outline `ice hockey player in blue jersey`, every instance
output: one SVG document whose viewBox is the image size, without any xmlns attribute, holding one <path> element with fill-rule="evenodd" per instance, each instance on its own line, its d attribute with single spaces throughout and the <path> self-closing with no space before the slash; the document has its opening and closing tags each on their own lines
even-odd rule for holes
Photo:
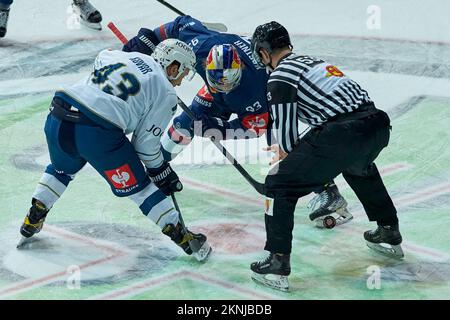
<svg viewBox="0 0 450 320">
<path fill-rule="evenodd" d="M 125 46 L 124 50 L 136 50 L 149 53 L 157 43 L 168 38 L 177 38 L 189 44 L 195 52 L 197 61 L 196 70 L 206 84 L 199 90 L 190 107 L 199 121 L 202 121 L 202 135 L 209 129 L 215 129 L 222 133 L 222 138 L 226 139 L 226 129 L 239 130 L 249 137 L 256 137 L 262 135 L 267 128 L 268 120 L 265 92 L 265 84 L 268 78 L 264 68 L 259 67 L 251 54 L 249 39 L 234 34 L 220 33 L 206 28 L 200 21 L 188 16 L 181 16 L 172 21 L 153 30 L 142 28 L 136 37 L 132 38 Z M 169 160 L 174 158 L 178 154 L 189 144 L 194 136 L 194 121 L 184 112 L 173 120 L 173 124 L 163 138 L 164 154 L 165 158 Z M 237 118 L 230 121 L 231 114 L 236 114 Z"/>
<path fill-rule="evenodd" d="M 109 184 L 113 193 L 117 196 L 129 198 L 138 205 L 143 214 L 159 226 L 164 234 L 168 236 L 189 255 L 193 254 L 200 261 L 205 260 L 211 250 L 204 234 L 194 234 L 186 228 L 179 212 L 170 197 L 172 193 L 181 191 L 182 185 L 177 175 L 162 155 L 160 141 L 162 132 L 168 125 L 176 110 L 177 100 L 175 89 L 189 73 L 194 71 L 195 54 L 187 44 L 177 39 L 168 39 L 158 44 L 151 56 L 137 52 L 125 52 L 117 50 L 104 50 L 99 53 L 94 64 L 94 71 L 88 76 L 73 85 L 63 87 L 53 98 L 45 125 L 45 132 L 51 161 L 40 180 L 32 197 L 32 205 L 20 229 L 23 239 L 19 246 L 23 245 L 31 237 L 42 229 L 44 221 L 49 211 L 61 196 L 75 176 L 89 162 Z M 132 134 L 131 142 L 125 135 Z"/>
<path fill-rule="evenodd" d="M 189 16 L 179 16 L 174 21 L 166 23 L 152 30 L 145 28 L 141 28 L 136 36 L 129 40 L 122 50 L 129 51 L 136 51 L 149 54 L 159 42 L 169 38 L 176 38 L 183 41 L 193 48 L 197 59 L 196 70 L 205 82 L 204 86 L 200 89 L 189 107 L 197 117 L 197 121 L 201 121 L 201 126 L 194 126 L 194 121 L 184 112 L 174 118 L 173 123 L 162 138 L 163 153 L 166 160 L 170 161 L 180 153 L 191 142 L 195 135 L 208 136 L 213 135 L 219 139 L 229 139 L 256 138 L 266 133 L 269 123 L 266 94 L 266 87 L 268 76 L 265 68 L 260 66 L 252 55 L 249 38 L 234 34 L 222 33 L 208 29 L 198 20 Z M 317 191 L 317 195 L 312 202 L 312 211 L 309 217 L 316 222 L 316 226 L 323 227 L 323 218 L 329 215 L 334 215 L 338 225 L 349 221 L 352 217 L 346 208 L 347 204 L 345 200 L 340 194 L 335 184 L 331 182 L 322 189 Z M 233 114 L 237 115 L 236 119 L 229 120 Z"/>
</svg>

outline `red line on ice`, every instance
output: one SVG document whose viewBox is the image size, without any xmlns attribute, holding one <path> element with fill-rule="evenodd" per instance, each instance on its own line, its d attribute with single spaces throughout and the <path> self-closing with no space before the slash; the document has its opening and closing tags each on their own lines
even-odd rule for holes
<svg viewBox="0 0 450 320">
<path fill-rule="evenodd" d="M 127 253 L 118 249 L 110 247 L 104 244 L 100 244 L 93 240 L 76 234 L 47 224 L 44 228 L 51 233 L 53 233 L 61 237 L 80 242 L 85 243 L 103 250 L 105 250 L 109 253 L 113 254 L 101 259 L 90 261 L 80 266 L 79 265 L 80 270 L 85 269 L 91 267 L 95 265 L 101 264 L 124 255 Z M 13 293 L 27 288 L 31 289 L 36 286 L 42 285 L 52 280 L 56 280 L 58 278 L 62 276 L 67 275 L 67 271 L 62 271 L 56 273 L 50 274 L 44 277 L 32 280 L 24 280 L 13 286 L 5 289 L 0 289 L 0 296 Z"/>
<path fill-rule="evenodd" d="M 0 290 L 0 296 L 13 293 L 21 290 L 40 285 L 47 283 L 49 281 L 55 280 L 60 277 L 68 275 L 65 270 L 60 272 L 51 274 L 47 276 L 38 279 L 32 280 L 26 280 L 12 287 L 6 289 Z M 117 254 L 89 262 L 79 266 L 80 270 L 96 265 L 101 264 L 105 262 L 116 258 L 122 255 L 121 254 Z"/>
<path fill-rule="evenodd" d="M 181 280 L 185 278 L 203 281 L 213 285 L 219 286 L 245 295 L 253 297 L 256 299 L 276 299 L 276 296 L 267 295 L 259 293 L 244 287 L 238 286 L 230 282 L 208 276 L 187 270 L 183 270 L 174 273 L 151 279 L 141 282 L 119 290 L 97 296 L 99 298 L 94 297 L 91 299 L 108 300 L 126 296 L 139 294 L 140 290 L 148 290 L 162 283 L 166 282 L 166 284 L 176 280 Z"/>
</svg>

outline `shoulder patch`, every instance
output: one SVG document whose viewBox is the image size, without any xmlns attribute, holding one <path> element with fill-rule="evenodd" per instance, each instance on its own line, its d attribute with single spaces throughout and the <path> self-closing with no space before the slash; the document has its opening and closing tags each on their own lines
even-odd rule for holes
<svg viewBox="0 0 450 320">
<path fill-rule="evenodd" d="M 208 88 L 205 84 L 198 92 L 197 95 L 201 98 L 207 101 L 211 102 L 213 101 L 213 97 L 212 96 L 208 90 Z"/>
<path fill-rule="evenodd" d="M 208 90 L 207 86 L 205 84 L 198 92 L 194 99 L 195 101 L 201 105 L 208 107 L 211 107 L 213 101 L 213 97 Z"/>
</svg>

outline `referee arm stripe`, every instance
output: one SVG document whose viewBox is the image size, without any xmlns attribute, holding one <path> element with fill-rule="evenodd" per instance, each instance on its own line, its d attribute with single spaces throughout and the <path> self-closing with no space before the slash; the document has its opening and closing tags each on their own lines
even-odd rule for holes
<svg viewBox="0 0 450 320">
<path fill-rule="evenodd" d="M 271 109 L 274 121 L 275 127 L 274 126 L 276 139 L 284 152 L 291 152 L 298 136 L 297 121 L 297 103 L 282 103 L 280 104 L 275 104 L 271 105 Z"/>
</svg>

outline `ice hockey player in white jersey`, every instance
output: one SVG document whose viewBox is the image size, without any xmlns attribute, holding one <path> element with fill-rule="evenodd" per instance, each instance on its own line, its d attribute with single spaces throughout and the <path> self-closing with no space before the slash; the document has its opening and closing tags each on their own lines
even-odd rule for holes
<svg viewBox="0 0 450 320">
<path fill-rule="evenodd" d="M 161 136 L 175 112 L 177 105 L 177 97 L 174 87 L 180 85 L 184 78 L 195 71 L 195 53 L 182 40 L 168 39 L 159 44 L 151 56 L 136 52 L 126 52 L 114 50 L 105 50 L 99 53 L 94 64 L 94 70 L 90 75 L 73 85 L 56 92 L 51 104 L 50 111 L 45 124 L 45 132 L 51 161 L 40 180 L 32 197 L 32 205 L 20 230 L 23 238 L 19 246 L 27 242 L 26 240 L 41 230 L 48 212 L 66 189 L 69 184 L 86 163 L 90 163 L 103 177 L 109 184 L 114 194 L 120 197 L 127 197 L 136 203 L 144 215 L 161 227 L 163 233 L 168 236 L 188 254 L 193 254 L 200 261 L 205 260 L 211 251 L 205 235 L 193 233 L 186 228 L 180 215 L 169 195 L 182 190 L 182 184 L 168 162 L 164 161 L 160 148 Z M 125 135 L 132 134 L 131 142 Z"/>
</svg>

